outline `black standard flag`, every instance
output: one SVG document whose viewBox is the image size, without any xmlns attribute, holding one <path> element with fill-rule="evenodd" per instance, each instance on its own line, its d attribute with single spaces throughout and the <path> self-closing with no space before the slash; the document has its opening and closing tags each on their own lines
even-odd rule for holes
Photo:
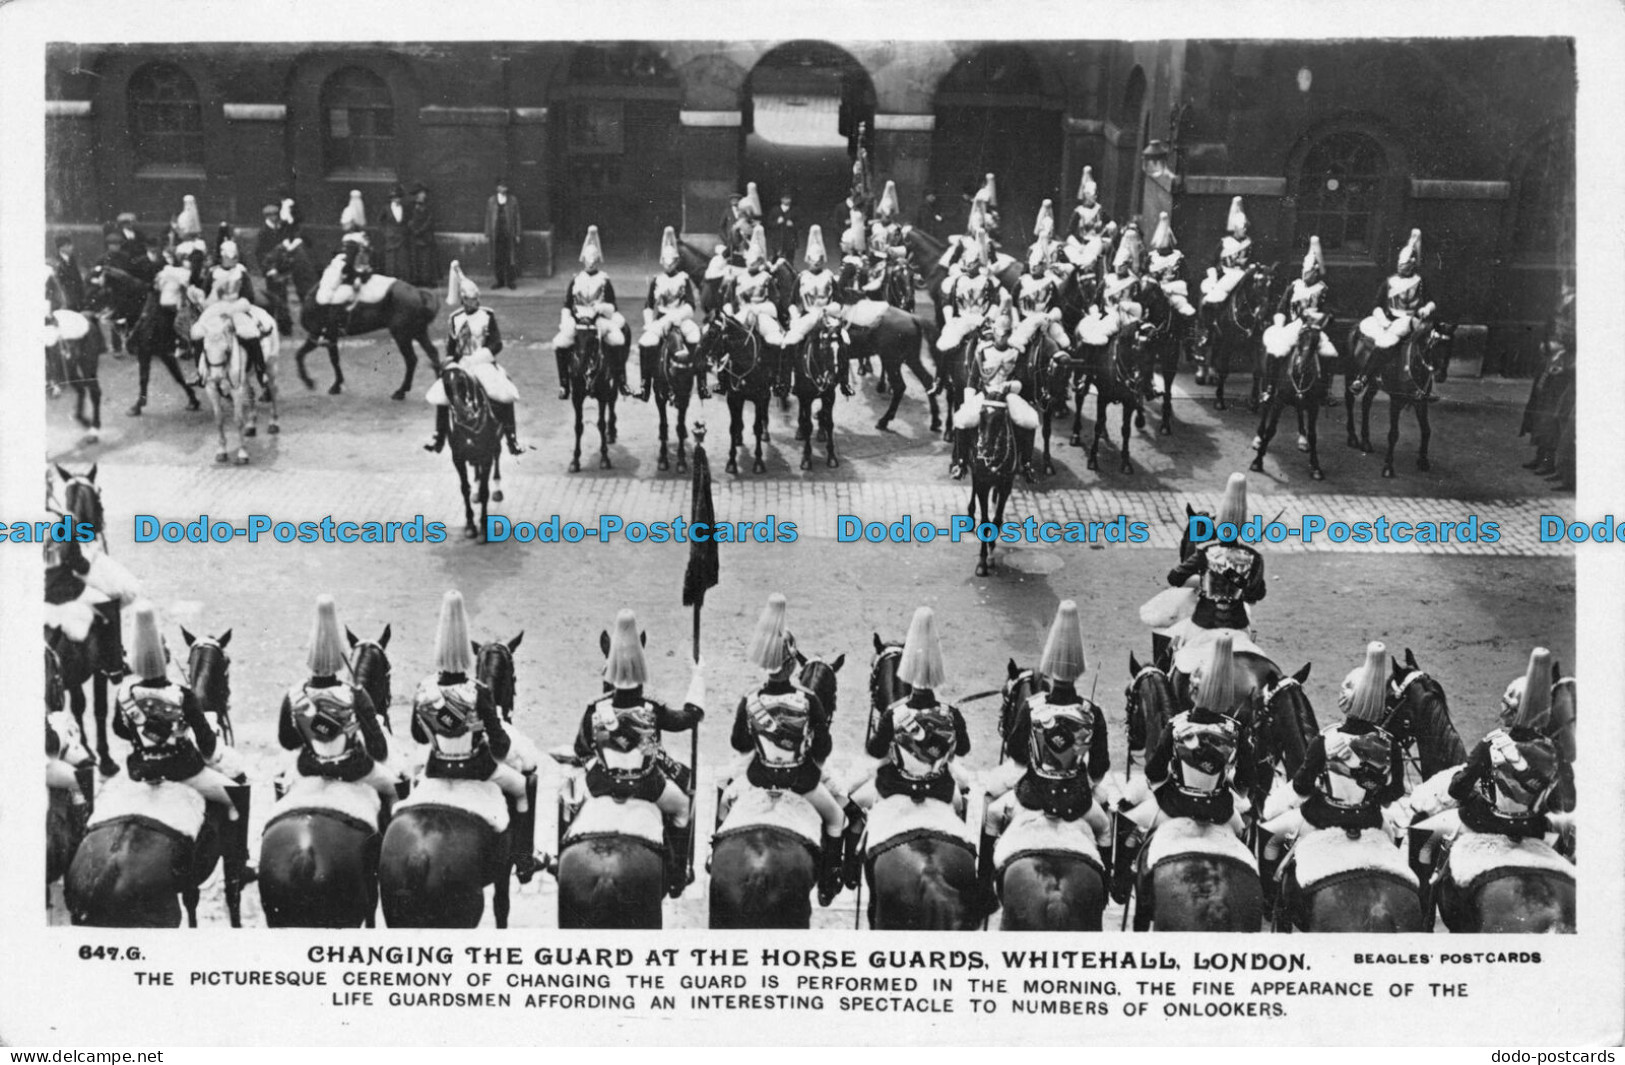
<svg viewBox="0 0 1625 1065">
<path fill-rule="evenodd" d="M 690 519 L 691 530 L 690 553 L 683 584 L 682 604 L 696 608 L 696 623 L 699 609 L 703 604 L 706 592 L 717 584 L 719 574 L 717 545 L 709 534 L 714 521 L 711 474 L 703 443 L 703 430 L 696 426 L 695 434 L 696 440 L 693 456 L 693 489 Z M 703 539 L 692 535 L 692 527 L 697 524 L 703 524 L 708 532 Z"/>
</svg>

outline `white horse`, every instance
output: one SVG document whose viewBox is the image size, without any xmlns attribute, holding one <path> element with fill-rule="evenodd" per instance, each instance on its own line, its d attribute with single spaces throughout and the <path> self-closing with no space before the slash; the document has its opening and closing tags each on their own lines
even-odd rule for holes
<svg viewBox="0 0 1625 1065">
<path fill-rule="evenodd" d="M 236 465 L 245 465 L 250 460 L 244 439 L 257 435 L 258 407 L 254 376 L 247 352 L 239 338 L 245 330 L 257 334 L 264 359 L 263 377 L 265 396 L 271 406 L 268 433 L 279 433 L 275 369 L 280 350 L 280 337 L 273 317 L 263 309 L 240 302 L 214 304 L 204 310 L 190 331 L 193 339 L 203 341 L 198 368 L 214 412 L 219 439 L 216 463 L 228 462 L 225 422 L 228 403 L 234 413 L 237 431 Z"/>
</svg>

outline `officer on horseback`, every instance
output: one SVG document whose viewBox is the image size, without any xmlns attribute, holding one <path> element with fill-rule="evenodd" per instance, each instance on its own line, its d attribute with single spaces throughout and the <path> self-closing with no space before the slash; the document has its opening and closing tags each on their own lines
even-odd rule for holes
<svg viewBox="0 0 1625 1065">
<path fill-rule="evenodd" d="M 995 872 L 993 859 L 997 839 L 1015 814 L 1015 807 L 1048 814 L 1070 824 L 1084 819 L 1097 846 L 1104 852 L 1110 845 L 1110 825 L 1094 798 L 1095 790 L 1107 784 L 1110 762 L 1105 718 L 1099 707 L 1076 691 L 1076 682 L 1086 669 L 1079 611 L 1072 599 L 1059 604 L 1037 670 L 1051 681 L 1051 690 L 1033 692 L 1020 707 L 1005 739 L 1012 766 L 1023 770 L 1008 798 L 990 804 L 983 826 L 978 868 L 986 897 L 991 897 Z"/>
<path fill-rule="evenodd" d="M 462 273 L 459 261 L 454 260 L 449 269 L 447 305 L 459 308 L 451 313 L 447 346 L 448 364 L 455 363 L 478 380 L 503 431 L 510 454 L 517 456 L 523 453 L 517 443 L 515 408 L 519 393 L 504 369 L 494 361 L 503 346 L 498 320 L 491 310 L 480 305 L 479 288 Z M 449 403 L 443 383 L 438 377 L 426 394 L 426 400 L 436 408 L 435 436 L 424 449 L 436 453 L 443 449 L 450 427 Z"/>
<path fill-rule="evenodd" d="M 364 784 L 376 790 L 386 803 L 395 800 L 397 775 L 387 767 L 388 743 L 377 717 L 377 710 L 365 690 L 338 677 L 346 662 L 345 645 L 332 596 L 319 595 L 306 658 L 311 677 L 287 691 L 281 704 L 278 729 L 279 742 L 285 750 L 297 750 L 296 772 L 301 776 Z"/>
<path fill-rule="evenodd" d="M 1248 788 L 1252 761 L 1248 743 L 1235 713 L 1239 700 L 1230 634 L 1224 632 L 1210 645 L 1211 653 L 1195 674 L 1193 708 L 1173 716 L 1146 764 L 1144 777 L 1156 803 L 1137 806 L 1130 816 L 1142 829 L 1149 830 L 1168 818 L 1182 817 L 1217 825 L 1229 825 L 1239 836 L 1244 826 L 1236 812 L 1232 786 Z"/>
<path fill-rule="evenodd" d="M 746 259 L 746 272 L 731 279 L 724 295 L 724 310 L 749 331 L 754 331 L 765 346 L 771 350 L 764 353 L 774 368 L 774 392 L 781 396 L 787 395 L 789 388 L 789 359 L 782 355 L 788 341 L 778 319 L 776 282 L 769 268 L 765 230 L 758 224 L 752 231 Z"/>
<path fill-rule="evenodd" d="M 348 331 L 349 319 L 360 299 L 362 287 L 371 275 L 364 204 L 359 190 L 351 190 L 349 201 L 341 213 L 340 226 L 342 233 L 339 249 L 323 272 L 315 294 L 317 304 L 344 307 L 344 317 L 338 331 L 341 335 Z"/>
<path fill-rule="evenodd" d="M 1029 251 L 1026 269 L 1018 283 L 1015 305 L 1021 319 L 1011 338 L 1011 345 L 1022 353 L 1040 330 L 1052 341 L 1058 351 L 1064 353 L 1070 351 L 1070 340 L 1061 324 L 1060 295 L 1065 276 L 1062 271 L 1070 268 L 1059 256 L 1053 240 L 1053 208 L 1050 200 L 1045 200 L 1040 207 L 1034 242 Z"/>
<path fill-rule="evenodd" d="M 1178 316 L 1176 320 L 1188 326 L 1192 324 L 1197 312 L 1189 300 L 1188 284 L 1183 277 L 1184 254 L 1179 249 L 1171 227 L 1168 212 L 1160 212 L 1158 223 L 1150 241 L 1147 268 L 1148 277 L 1159 285 Z"/>
<path fill-rule="evenodd" d="M 844 304 L 852 304 L 867 298 L 865 291 L 868 237 L 862 212 L 850 211 L 847 228 L 840 235 L 841 263 L 836 286 L 839 299 Z"/>
<path fill-rule="evenodd" d="M 1262 556 L 1251 546 L 1238 542 L 1239 528 L 1248 520 L 1245 474 L 1232 473 L 1215 520 L 1215 540 L 1200 545 L 1168 573 L 1168 585 L 1178 589 L 1193 577 L 1198 578 L 1198 599 L 1192 616 L 1169 628 L 1177 667 L 1182 672 L 1191 673 L 1191 664 L 1201 659 L 1194 650 L 1226 630 L 1232 635 L 1235 650 L 1263 654 L 1246 633 L 1250 622 L 1246 605 L 1260 601 L 1267 594 Z"/>
<path fill-rule="evenodd" d="M 1307 325 L 1321 330 L 1317 352 L 1321 359 L 1336 359 L 1337 353 L 1328 334 L 1331 323 L 1329 311 L 1330 300 L 1319 236 L 1311 236 L 1308 250 L 1303 261 L 1300 278 L 1293 281 L 1283 295 L 1272 325 L 1265 329 L 1262 340 L 1266 355 L 1273 359 L 1288 357 L 1295 348 L 1303 328 Z M 1273 389 L 1274 374 L 1267 372 L 1261 402 L 1268 403 Z"/>
<path fill-rule="evenodd" d="M 851 339 L 840 313 L 840 305 L 836 298 L 837 277 L 827 266 L 827 254 L 820 225 L 814 224 L 809 230 L 804 258 L 807 268 L 798 275 L 794 299 L 789 308 L 790 324 L 784 335 L 785 350 L 793 349 L 805 341 L 816 328 L 828 335 L 838 334 L 844 347 L 850 347 Z M 852 395 L 847 360 L 843 357 L 841 365 L 841 390 L 846 395 Z"/>
<path fill-rule="evenodd" d="M 1218 317 L 1237 286 L 1254 272 L 1250 259 L 1252 247 L 1248 220 L 1243 210 L 1242 197 L 1236 196 L 1232 201 L 1227 223 L 1227 233 L 1222 239 L 1215 266 L 1210 267 L 1201 283 L 1203 301 L 1199 317 L 1204 335 L 1201 343 L 1205 351 L 1210 355 Z"/>
<path fill-rule="evenodd" d="M 1076 337 L 1081 345 L 1099 347 L 1109 343 L 1123 329 L 1135 330 L 1143 319 L 1143 307 L 1134 297 L 1136 289 L 1141 282 L 1139 275 L 1141 254 L 1140 233 L 1137 222 L 1131 221 L 1119 234 L 1111 270 L 1103 276 L 1098 300 L 1090 306 L 1076 328 Z"/>
<path fill-rule="evenodd" d="M 1418 273 L 1421 256 L 1421 231 L 1413 228 L 1408 241 L 1399 254 L 1395 273 L 1386 279 L 1379 290 L 1372 314 L 1361 321 L 1359 331 L 1379 349 L 1386 350 L 1394 347 L 1430 318 L 1437 305 L 1428 298 L 1425 282 Z"/>
<path fill-rule="evenodd" d="M 960 274 L 945 285 L 948 300 L 944 308 L 946 322 L 937 343 L 938 351 L 950 355 L 972 334 L 982 330 L 990 314 L 998 307 L 1001 288 L 997 280 L 984 270 L 991 254 L 990 238 L 985 228 L 968 235 L 962 243 L 958 263 Z"/>
<path fill-rule="evenodd" d="M 674 227 L 667 226 L 663 232 L 660 256 L 661 273 L 651 277 L 643 311 L 644 329 L 639 340 L 640 366 L 640 388 L 636 398 L 645 401 L 649 399 L 659 360 L 661 343 L 672 330 L 676 330 L 690 353 L 696 352 L 700 339 L 700 330 L 695 320 L 700 304 L 699 295 L 690 276 L 679 269 L 681 264 Z M 709 394 L 703 370 L 697 379 L 702 399 Z"/>
<path fill-rule="evenodd" d="M 1085 166 L 1082 171 L 1078 192 L 1078 200 L 1070 219 L 1065 251 L 1066 257 L 1082 270 L 1092 267 L 1104 254 L 1105 241 L 1110 239 L 1112 226 L 1106 218 L 1103 207 L 1097 199 L 1097 185 L 1093 177 L 1091 167 Z"/>
<path fill-rule="evenodd" d="M 951 771 L 952 759 L 969 755 L 970 743 L 965 721 L 958 707 L 941 702 L 935 694 L 947 678 L 933 610 L 922 606 L 914 613 L 897 668 L 897 678 L 913 688 L 909 696 L 895 702 L 877 717 L 865 749 L 871 757 L 885 759 L 875 772 L 874 789 L 879 798 L 905 794 L 916 800 L 931 799 L 954 806 L 958 797 L 955 777 Z"/>
<path fill-rule="evenodd" d="M 682 708 L 674 709 L 644 696 L 648 672 L 633 611 L 620 610 L 610 642 L 604 676 L 612 692 L 588 705 L 575 740 L 575 752 L 586 764 L 586 787 L 593 797 L 608 795 L 619 801 L 635 798 L 655 804 L 662 814 L 667 852 L 668 894 L 677 899 L 694 877 L 690 860 L 692 769 L 676 764 L 661 746 L 661 731 L 685 731 L 695 728 L 704 718 L 705 687 L 703 674 L 696 664 Z"/>
<path fill-rule="evenodd" d="M 904 239 L 909 229 L 900 222 L 900 209 L 895 182 L 889 180 L 875 208 L 875 220 L 870 227 L 868 280 L 864 288 L 870 298 L 889 303 L 894 277 L 902 294 L 900 309 L 911 312 L 914 308 L 914 280 Z"/>
<path fill-rule="evenodd" d="M 521 769 L 508 764 L 511 742 L 488 687 L 471 675 L 472 651 L 463 597 L 456 591 L 447 591 L 443 597 L 435 643 L 436 672 L 423 677 L 414 694 L 411 732 L 414 740 L 431 747 L 423 773 L 428 778 L 494 782 L 511 801 L 517 815 L 512 824 L 514 861 L 522 879 L 534 871 L 534 812 L 528 804 L 526 782 Z"/>
<path fill-rule="evenodd" d="M 1449 785 L 1449 795 L 1459 803 L 1462 824 L 1473 832 L 1499 835 L 1514 839 L 1539 839 L 1552 829 L 1547 814 L 1552 812 L 1565 767 L 1560 749 L 1548 734 L 1551 723 L 1551 654 L 1546 648 L 1536 648 L 1531 653 L 1519 704 L 1504 726 L 1491 732 L 1476 745 Z"/>
<path fill-rule="evenodd" d="M 631 395 L 625 385 L 625 357 L 626 323 L 617 306 L 613 284 L 602 270 L 604 257 L 597 226 L 589 227 L 579 256 L 583 269 L 576 274 L 566 292 L 564 305 L 560 312 L 560 328 L 553 342 L 560 385 L 559 400 L 569 400 L 570 378 L 569 360 L 580 328 L 595 328 L 614 375 L 614 385 L 622 395 Z"/>
<path fill-rule="evenodd" d="M 747 649 L 747 659 L 768 675 L 762 685 L 740 699 L 730 739 L 734 751 L 751 755 L 745 774 L 748 784 L 765 789 L 793 791 L 807 800 L 817 812 L 823 825 L 818 878 L 818 901 L 826 907 L 840 890 L 845 819 L 842 805 L 822 780 L 822 767 L 832 748 L 828 713 L 815 695 L 790 679 L 796 665 L 791 638 L 785 626 L 786 601 L 784 595 L 774 592 L 764 606 Z"/>
<path fill-rule="evenodd" d="M 263 380 L 266 370 L 262 339 L 270 330 L 262 331 L 261 324 L 253 312 L 253 284 L 247 268 L 240 260 L 238 246 L 234 240 L 224 240 L 219 247 L 219 263 L 207 273 L 209 288 L 204 300 L 205 307 L 221 306 L 230 317 L 234 333 L 244 349 L 249 367 Z"/>
<path fill-rule="evenodd" d="M 1003 295 L 1003 302 L 990 318 L 991 339 L 978 346 L 972 359 L 961 405 L 954 415 L 956 446 L 951 473 L 955 479 L 963 479 L 967 468 L 967 461 L 985 418 L 998 416 L 991 404 L 1002 404 L 1017 430 L 1022 472 L 1030 482 L 1033 478 L 1031 463 L 1031 435 L 1039 426 L 1038 414 L 1020 395 L 1022 384 L 1014 375 L 1022 352 L 1010 342 L 1014 331 L 1007 295 Z"/>
<path fill-rule="evenodd" d="M 991 253 L 999 251 L 1002 245 L 999 239 L 1001 225 L 996 192 L 995 175 L 990 172 L 985 175 L 983 184 L 973 197 L 973 203 L 981 205 L 982 226 L 988 236 L 988 247 Z M 987 261 L 991 265 L 992 261 L 990 253 Z"/>
</svg>

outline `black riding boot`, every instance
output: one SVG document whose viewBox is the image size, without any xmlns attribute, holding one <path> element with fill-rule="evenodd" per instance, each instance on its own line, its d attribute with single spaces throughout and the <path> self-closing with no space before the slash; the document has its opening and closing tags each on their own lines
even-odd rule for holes
<svg viewBox="0 0 1625 1065">
<path fill-rule="evenodd" d="M 569 349 L 561 349 L 556 347 L 554 352 L 560 386 L 559 393 L 559 400 L 568 400 L 570 396 L 570 381 L 568 364 L 569 356 Z"/>
<path fill-rule="evenodd" d="M 632 395 L 626 384 L 626 366 L 629 356 L 629 351 L 623 347 L 618 354 L 610 356 L 613 369 L 613 387 L 620 396 L 628 397 Z"/>
<path fill-rule="evenodd" d="M 512 815 L 511 848 L 512 861 L 516 876 L 520 884 L 528 884 L 543 865 L 536 860 L 535 845 L 537 776 L 535 769 L 525 773 L 528 809 L 522 812 L 515 810 Z"/>
<path fill-rule="evenodd" d="M 646 402 L 650 398 L 652 385 L 657 365 L 659 349 L 647 346 L 639 345 L 640 363 L 640 388 L 635 398 Z"/>
<path fill-rule="evenodd" d="M 1035 483 L 1036 479 L 1032 465 L 1032 459 L 1034 440 L 1034 433 L 1030 430 L 1018 428 L 1016 432 L 1016 436 L 1022 475 L 1027 483 Z"/>
<path fill-rule="evenodd" d="M 975 445 L 975 430 L 956 429 L 950 471 L 955 480 L 962 480 L 966 474 L 970 452 Z"/>
<path fill-rule="evenodd" d="M 1132 892 L 1138 858 L 1144 839 L 1136 825 L 1125 816 L 1119 817 L 1117 834 L 1114 844 L 1113 868 L 1114 874 L 1110 887 L 1110 897 L 1119 904 L 1126 905 Z"/>
<path fill-rule="evenodd" d="M 522 451 L 516 439 L 515 406 L 511 403 L 501 403 L 491 402 L 493 412 L 501 425 L 505 436 L 510 454 L 516 456 L 522 455 Z"/>
<path fill-rule="evenodd" d="M 832 836 L 827 834 L 823 836 L 819 862 L 817 889 L 818 902 L 821 907 L 827 907 L 841 890 L 843 870 L 843 836 L 839 834 Z"/>
<path fill-rule="evenodd" d="M 437 453 L 443 450 L 449 431 L 449 407 L 440 404 L 436 409 L 435 433 L 431 442 L 422 446 L 427 451 Z"/>
<path fill-rule="evenodd" d="M 774 347 L 774 380 L 773 391 L 776 396 L 782 399 L 789 395 L 791 387 L 791 371 L 792 357 L 790 349 L 782 347 Z"/>
<path fill-rule="evenodd" d="M 1166 669 L 1171 662 L 1171 638 L 1165 634 L 1152 633 L 1153 657 L 1152 663 L 1159 668 Z"/>
<path fill-rule="evenodd" d="M 866 813 L 856 802 L 848 800 L 845 810 L 847 824 L 843 838 L 844 848 L 842 870 L 842 882 L 849 889 L 855 889 L 861 880 L 863 859 L 862 841 L 866 824 Z"/>
<path fill-rule="evenodd" d="M 674 899 L 681 897 L 685 889 L 694 880 L 693 871 L 689 866 L 690 840 L 693 830 L 693 825 L 682 827 L 666 825 L 664 835 L 667 852 L 668 896 Z"/>
<path fill-rule="evenodd" d="M 222 843 L 222 862 L 227 875 L 235 877 L 240 886 L 252 885 L 257 879 L 257 869 L 249 861 L 249 820 L 251 804 L 251 794 L 249 784 L 234 784 L 224 787 L 238 813 L 238 819 L 226 823 Z"/>
<path fill-rule="evenodd" d="M 978 849 L 977 872 L 978 894 L 977 904 L 979 916 L 987 917 L 998 909 L 997 878 L 994 858 L 998 836 L 983 831 L 981 835 Z"/>
</svg>

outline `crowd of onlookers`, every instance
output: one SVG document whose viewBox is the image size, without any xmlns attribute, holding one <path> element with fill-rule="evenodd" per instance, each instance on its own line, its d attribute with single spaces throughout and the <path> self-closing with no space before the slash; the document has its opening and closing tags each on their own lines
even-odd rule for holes
<svg viewBox="0 0 1625 1065">
<path fill-rule="evenodd" d="M 1526 468 L 1554 482 L 1563 489 L 1572 490 L 1576 482 L 1576 339 L 1575 288 L 1565 283 L 1558 309 L 1548 323 L 1541 349 L 1541 361 L 1536 373 L 1519 434 L 1530 436 L 1535 453 Z"/>
</svg>

